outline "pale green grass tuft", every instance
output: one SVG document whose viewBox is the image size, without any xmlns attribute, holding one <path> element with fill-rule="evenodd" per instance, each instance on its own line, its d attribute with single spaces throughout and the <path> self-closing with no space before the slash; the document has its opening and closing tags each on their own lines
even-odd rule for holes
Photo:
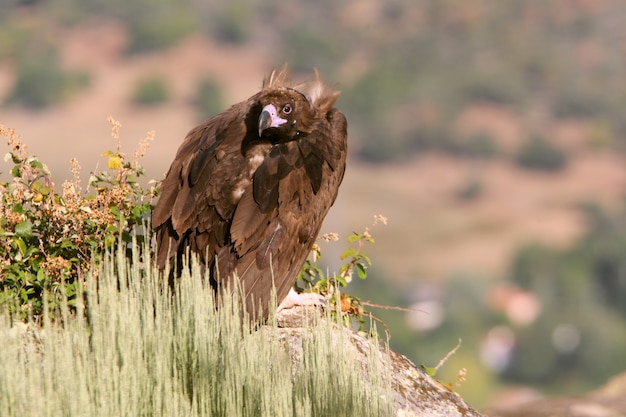
<svg viewBox="0 0 626 417">
<path fill-rule="evenodd" d="M 153 269 L 143 269 L 138 256 L 130 263 L 120 254 L 105 261 L 97 274 L 86 277 L 88 314 L 82 314 L 83 308 L 79 301 L 77 315 L 64 311 L 64 327 L 45 319 L 43 328 L 11 322 L 8 312 L 0 311 L 0 416 L 169 416 L 383 416 L 391 414 L 388 380 L 374 359 L 366 366 L 369 370 L 363 373 L 345 332 L 333 331 L 333 324 L 324 320 L 308 329 L 302 341 L 302 361 L 292 366 L 289 354 L 277 336 L 278 330 L 273 319 L 262 331 L 250 330 L 246 320 L 241 320 L 237 297 L 225 297 L 221 309 L 215 310 L 211 288 L 196 274 L 183 276 L 173 297 Z M 378 359 L 378 347 L 374 342 L 369 357 Z"/>
</svg>

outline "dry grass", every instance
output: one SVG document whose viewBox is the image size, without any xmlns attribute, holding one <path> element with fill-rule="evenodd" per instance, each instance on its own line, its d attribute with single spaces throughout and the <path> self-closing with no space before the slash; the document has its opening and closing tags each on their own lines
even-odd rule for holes
<svg viewBox="0 0 626 417">
<path fill-rule="evenodd" d="M 390 413 L 383 376 L 372 361 L 368 380 L 363 380 L 354 353 L 341 338 L 341 332 L 331 332 L 332 323 L 324 320 L 309 330 L 303 341 L 304 360 L 292 367 L 289 354 L 278 339 L 276 324 L 270 324 L 263 332 L 250 330 L 241 320 L 236 297 L 226 299 L 219 311 L 214 308 L 212 290 L 196 275 L 184 275 L 174 297 L 164 288 L 155 271 L 143 267 L 138 258 L 129 263 L 122 255 L 104 261 L 97 281 L 86 279 L 88 314 L 84 317 L 80 303 L 77 316 L 64 312 L 64 328 L 44 320 L 43 328 L 12 323 L 7 313 L 0 313 L 0 343 L 2 347 L 2 362 L 0 366 L 0 416 L 264 416 L 384 416 Z"/>
</svg>

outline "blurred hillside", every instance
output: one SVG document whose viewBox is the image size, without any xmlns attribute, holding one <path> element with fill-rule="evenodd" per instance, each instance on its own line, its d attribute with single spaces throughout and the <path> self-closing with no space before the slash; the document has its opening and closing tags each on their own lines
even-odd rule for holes
<svg viewBox="0 0 626 417">
<path fill-rule="evenodd" d="M 485 404 L 501 383 L 531 385 L 546 390 L 576 392 L 594 386 L 626 367 L 626 310 L 626 266 L 621 259 L 626 247 L 623 206 L 626 183 L 626 122 L 623 113 L 626 103 L 626 6 L 619 0 L 523 0 L 497 1 L 427 0 L 291 2 L 238 0 L 208 3 L 197 0 L 10 0 L 0 3 L 0 123 L 16 128 L 34 153 L 49 165 L 58 183 L 70 176 L 68 159 L 78 157 L 85 177 L 102 159 L 102 152 L 115 147 L 105 118 L 110 115 L 121 121 L 125 149 L 129 154 L 150 129 L 157 137 L 144 162 L 148 178 L 161 178 L 186 132 L 196 123 L 255 93 L 268 70 L 288 62 L 297 77 L 307 76 L 316 67 L 325 81 L 338 84 L 343 93 L 338 105 L 348 116 L 351 154 L 345 183 L 324 228 L 345 235 L 370 224 L 373 214 L 382 213 L 389 217 L 389 226 L 372 230 L 378 241 L 369 251 L 375 265 L 369 278 L 359 288 L 365 299 L 426 310 L 424 314 L 381 313 L 392 329 L 392 345 L 419 363 L 434 364 L 463 337 L 463 348 L 450 362 L 451 381 L 460 367 L 468 367 L 471 387 L 458 388 L 475 405 Z M 337 243 L 322 250 L 330 264 L 342 250 Z M 509 310 L 520 300 L 527 315 L 521 319 Z"/>
</svg>

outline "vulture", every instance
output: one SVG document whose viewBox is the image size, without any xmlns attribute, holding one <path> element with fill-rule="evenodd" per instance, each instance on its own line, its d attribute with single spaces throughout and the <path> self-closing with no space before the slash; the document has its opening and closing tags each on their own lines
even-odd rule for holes
<svg viewBox="0 0 626 417">
<path fill-rule="evenodd" d="M 292 83 L 285 68 L 264 78 L 261 91 L 192 129 L 181 144 L 161 186 L 161 194 L 152 215 L 152 225 L 156 242 L 155 260 L 159 269 L 179 270 L 184 256 L 190 252 L 198 257 L 204 275 L 216 291 L 228 282 L 231 288 L 241 288 L 247 311 L 262 319 L 267 318 L 273 287 L 276 292 L 276 302 L 282 306 L 311 303 L 310 297 L 298 299 L 293 289 L 297 276 L 317 237 L 323 220 L 334 202 L 344 175 L 347 149 L 347 123 L 344 114 L 334 107 L 340 93 L 322 83 L 316 70 L 314 81 Z"/>
</svg>

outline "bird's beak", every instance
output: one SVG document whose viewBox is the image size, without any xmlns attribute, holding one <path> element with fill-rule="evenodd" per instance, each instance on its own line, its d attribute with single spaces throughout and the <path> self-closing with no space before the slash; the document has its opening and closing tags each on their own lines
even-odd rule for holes
<svg viewBox="0 0 626 417">
<path fill-rule="evenodd" d="M 261 137 L 263 132 L 267 129 L 271 127 L 277 127 L 287 122 L 287 120 L 282 118 L 278 117 L 276 107 L 271 104 L 267 104 L 263 109 L 259 117 L 259 122 L 258 126 L 259 130 L 259 137 Z"/>
</svg>

